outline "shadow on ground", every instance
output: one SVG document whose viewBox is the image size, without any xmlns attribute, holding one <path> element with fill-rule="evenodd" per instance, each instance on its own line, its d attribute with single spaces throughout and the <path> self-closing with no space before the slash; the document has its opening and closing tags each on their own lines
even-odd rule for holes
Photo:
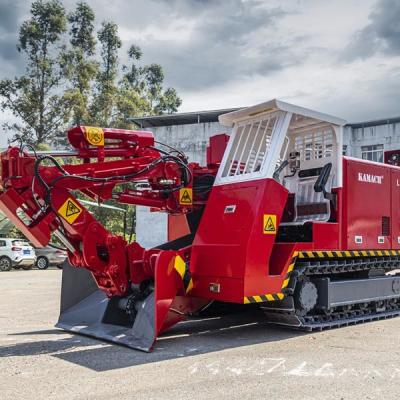
<svg viewBox="0 0 400 400">
<path fill-rule="evenodd" d="M 97 371 L 104 371 L 118 369 L 160 361 L 208 353 L 238 347 L 284 340 L 305 334 L 301 332 L 276 327 L 266 324 L 264 315 L 259 311 L 253 310 L 250 312 L 188 321 L 178 324 L 170 331 L 159 338 L 152 353 L 145 353 L 124 347 L 95 340 L 79 335 L 64 338 L 49 340 L 24 342 L 0 347 L 0 357 L 17 356 L 27 356 L 45 354 L 49 354 L 60 359 Z M 51 334 L 66 333 L 58 330 L 46 330 L 44 331 L 15 333 L 14 335 L 24 335 Z"/>
</svg>

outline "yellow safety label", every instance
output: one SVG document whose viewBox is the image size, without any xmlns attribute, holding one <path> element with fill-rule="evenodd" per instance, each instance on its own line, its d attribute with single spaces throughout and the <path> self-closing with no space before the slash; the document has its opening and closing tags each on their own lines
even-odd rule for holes
<svg viewBox="0 0 400 400">
<path fill-rule="evenodd" d="M 266 234 L 276 234 L 277 227 L 276 223 L 277 217 L 276 219 L 276 215 L 266 214 L 264 214 L 263 221 L 263 233 Z"/>
<path fill-rule="evenodd" d="M 71 198 L 68 198 L 58 210 L 59 215 L 64 219 L 70 224 L 73 224 L 74 222 L 79 216 L 82 212 L 82 208 Z"/>
<path fill-rule="evenodd" d="M 177 271 L 181 278 L 185 289 L 185 293 L 188 293 L 193 287 L 193 282 L 189 267 L 187 263 L 178 255 L 175 257 L 174 266 L 175 270 Z"/>
<path fill-rule="evenodd" d="M 193 204 L 192 189 L 190 188 L 181 188 L 179 194 L 179 203 L 182 205 L 191 205 Z"/>
<path fill-rule="evenodd" d="M 91 144 L 97 146 L 104 146 L 104 132 L 102 128 L 96 127 L 85 126 L 84 128 L 87 141 Z"/>
</svg>

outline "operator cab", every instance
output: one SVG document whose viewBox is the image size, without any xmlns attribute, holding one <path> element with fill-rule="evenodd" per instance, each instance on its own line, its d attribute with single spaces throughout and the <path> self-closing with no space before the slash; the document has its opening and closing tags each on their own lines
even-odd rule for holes
<svg viewBox="0 0 400 400">
<path fill-rule="evenodd" d="M 294 116 L 295 121 L 290 124 L 287 134 L 287 138 L 289 142 L 285 165 L 281 173 L 278 165 L 275 179 L 279 180 L 289 191 L 289 203 L 285 210 L 282 225 L 298 225 L 310 221 L 321 221 L 326 222 L 330 220 L 332 215 L 332 205 L 334 208 L 334 196 L 331 191 L 333 187 L 338 187 L 338 144 L 334 128 L 328 123 L 317 123 L 309 125 L 310 120 Z"/>
<path fill-rule="evenodd" d="M 336 221 L 336 203 L 335 188 L 342 187 L 342 153 L 342 128 L 345 123 L 344 120 L 277 100 L 271 101 L 220 116 L 220 122 L 224 125 L 233 126 L 232 136 L 217 176 L 215 185 L 269 178 L 275 179 L 287 189 L 289 194 L 280 225 L 283 229 L 292 230 L 309 222 L 319 222 Z"/>
</svg>

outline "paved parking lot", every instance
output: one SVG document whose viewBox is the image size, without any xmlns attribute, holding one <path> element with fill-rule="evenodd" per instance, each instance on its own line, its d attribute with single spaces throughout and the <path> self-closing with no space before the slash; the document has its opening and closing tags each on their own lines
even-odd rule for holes
<svg viewBox="0 0 400 400">
<path fill-rule="evenodd" d="M 53 327 L 58 315 L 61 270 L 0 272 L 0 399 L 215 399 L 397 399 L 399 395 L 400 367 L 400 318 L 318 333 L 306 334 L 271 327 L 265 324 L 261 314 L 235 316 L 183 323 L 159 340 L 155 351 L 150 355 L 80 336 L 67 334 Z"/>
</svg>

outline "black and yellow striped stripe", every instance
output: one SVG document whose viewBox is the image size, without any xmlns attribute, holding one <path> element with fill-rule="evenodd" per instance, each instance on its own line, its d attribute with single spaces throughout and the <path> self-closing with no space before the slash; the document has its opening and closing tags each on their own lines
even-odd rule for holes
<svg viewBox="0 0 400 400">
<path fill-rule="evenodd" d="M 178 254 L 175 258 L 174 263 L 174 268 L 180 276 L 182 280 L 186 295 L 193 287 L 193 282 L 190 271 L 188 263 L 186 263 Z"/>
<path fill-rule="evenodd" d="M 291 260 L 288 266 L 286 273 L 285 278 L 282 284 L 281 291 L 277 293 L 266 294 L 262 295 L 250 296 L 244 296 L 244 304 L 257 303 L 262 302 L 282 300 L 285 295 L 281 292 L 288 286 L 290 279 L 291 272 L 293 271 L 297 257 L 298 257 L 298 252 L 294 252 Z"/>
<path fill-rule="evenodd" d="M 338 251 L 302 251 L 298 253 L 298 259 L 313 259 L 336 258 L 342 258 L 365 257 L 376 257 L 395 256 L 400 255 L 400 250 L 354 250 Z"/>
<path fill-rule="evenodd" d="M 270 294 L 251 296 L 245 296 L 244 299 L 244 304 L 257 303 L 261 302 L 274 301 L 281 300 L 285 297 L 283 293 L 273 293 L 275 294 Z"/>
<path fill-rule="evenodd" d="M 287 269 L 286 275 L 279 293 L 251 296 L 244 296 L 244 304 L 257 303 L 261 302 L 282 300 L 285 295 L 281 291 L 288 286 L 290 279 L 290 275 L 294 268 L 295 264 L 297 258 L 302 259 L 312 259 L 341 258 L 368 257 L 377 257 L 400 256 L 400 250 L 350 250 L 342 251 L 336 250 L 332 251 L 306 251 L 294 252 L 290 263 Z"/>
</svg>

